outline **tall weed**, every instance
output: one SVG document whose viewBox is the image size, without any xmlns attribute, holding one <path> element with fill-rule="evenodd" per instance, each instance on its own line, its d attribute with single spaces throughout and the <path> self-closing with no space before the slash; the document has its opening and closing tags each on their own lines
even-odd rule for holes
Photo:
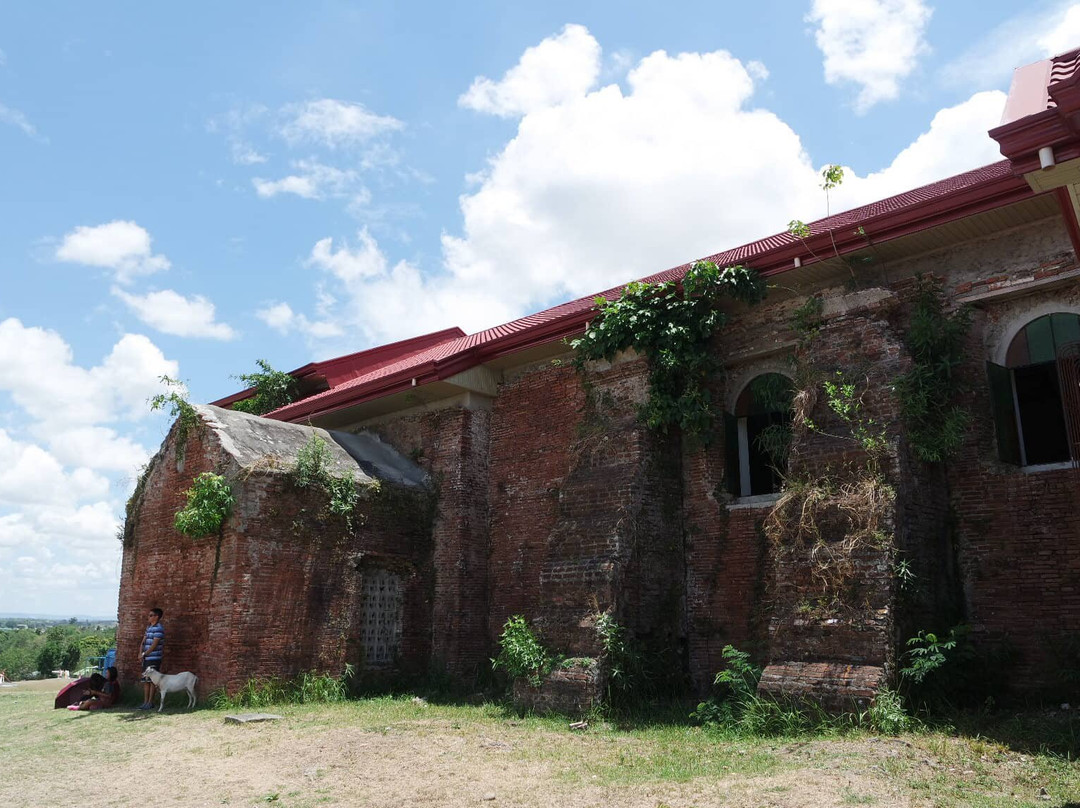
<svg viewBox="0 0 1080 808">
<path fill-rule="evenodd" d="M 221 709 L 260 708 L 289 704 L 321 704 L 342 702 L 348 699 L 348 681 L 353 673 L 353 666 L 347 665 L 343 674 L 339 676 L 311 671 L 304 672 L 290 680 L 278 677 L 249 679 L 231 696 L 223 689 L 215 691 L 210 697 L 211 706 Z"/>
</svg>

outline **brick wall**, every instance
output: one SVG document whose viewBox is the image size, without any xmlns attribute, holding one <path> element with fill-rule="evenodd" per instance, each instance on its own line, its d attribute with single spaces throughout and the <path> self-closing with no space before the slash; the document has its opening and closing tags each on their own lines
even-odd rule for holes
<svg viewBox="0 0 1080 808">
<path fill-rule="evenodd" d="M 654 658 L 671 660 L 664 665 L 678 683 L 683 667 L 683 559 L 678 443 L 674 438 L 654 434 L 642 427 L 635 413 L 645 394 L 645 366 L 639 358 L 614 364 L 598 363 L 587 371 L 585 384 L 577 371 L 567 367 L 538 367 L 508 380 L 503 386 L 492 413 L 491 498 L 492 508 L 491 629 L 494 640 L 508 616 L 520 613 L 532 622 L 551 651 L 573 656 L 597 657 L 602 651 L 594 620 L 603 611 L 612 614 Z"/>
<path fill-rule="evenodd" d="M 385 484 L 382 493 L 360 501 L 351 532 L 342 519 L 326 512 L 326 495 L 311 488 L 297 489 L 284 468 L 241 469 L 225 454 L 210 429 L 196 428 L 188 439 L 183 464 L 176 463 L 175 429 L 150 467 L 137 519 L 123 553 L 118 650 L 122 678 L 129 683 L 137 674 L 139 645 L 148 609 L 156 605 L 165 611 L 166 640 L 165 673 L 191 669 L 199 675 L 201 695 L 219 687 L 236 688 L 252 677 L 293 676 L 308 669 L 340 674 L 347 663 L 362 669 L 367 666 L 358 643 L 363 613 L 359 598 L 364 569 L 388 569 L 400 576 L 403 587 L 399 672 L 416 674 L 424 670 L 430 654 L 431 604 L 426 585 L 431 567 L 429 508 L 424 494 Z M 183 493 L 201 471 L 219 471 L 232 481 L 236 504 L 220 535 L 193 539 L 179 534 L 172 526 L 173 515 L 185 503 Z"/>
<path fill-rule="evenodd" d="M 963 620 L 972 626 L 974 638 L 1005 673 L 1014 691 L 1046 691 L 1067 697 L 1074 686 L 1067 678 L 1080 670 L 1080 517 L 1080 471 L 1075 469 L 1025 470 L 999 461 L 985 365 L 1007 337 L 1009 324 L 1018 325 L 1051 309 L 1080 311 L 1080 287 L 1074 281 L 1066 287 L 1013 299 L 989 301 L 979 308 L 969 342 L 969 361 L 962 370 L 968 390 L 965 402 L 974 417 L 961 454 L 949 466 L 949 483 L 958 566 L 963 589 Z"/>
</svg>

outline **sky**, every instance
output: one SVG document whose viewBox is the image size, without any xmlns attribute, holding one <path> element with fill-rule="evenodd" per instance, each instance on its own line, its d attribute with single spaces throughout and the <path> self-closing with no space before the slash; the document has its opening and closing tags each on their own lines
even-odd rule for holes
<svg viewBox="0 0 1080 808">
<path fill-rule="evenodd" d="M 158 448 L 169 424 L 146 406 L 164 375 L 183 380 L 193 401 L 211 401 L 241 388 L 235 377 L 263 358 L 280 370 L 455 325 L 472 332 L 783 230 L 792 218 L 808 221 L 1001 159 L 986 131 L 1000 119 L 1013 68 L 1080 45 L 1080 3 L 976 0 L 766 0 L 755 2 L 420 3 L 335 1 L 159 4 L 132 2 L 0 3 L 0 612 L 114 615 L 122 550 L 116 534 L 138 471 Z M 832 162 L 846 167 L 845 183 L 826 200 L 818 175 Z"/>
</svg>

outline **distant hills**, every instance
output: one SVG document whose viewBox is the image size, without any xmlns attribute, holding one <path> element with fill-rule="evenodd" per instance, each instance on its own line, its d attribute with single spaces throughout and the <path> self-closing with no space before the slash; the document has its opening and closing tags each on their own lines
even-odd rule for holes
<svg viewBox="0 0 1080 808">
<path fill-rule="evenodd" d="M 54 614 L 32 613 L 8 612 L 0 612 L 0 619 L 24 619 L 43 620 L 66 621 L 73 617 L 80 622 L 117 622 L 117 615 L 107 616 L 91 616 L 79 614 Z"/>
</svg>

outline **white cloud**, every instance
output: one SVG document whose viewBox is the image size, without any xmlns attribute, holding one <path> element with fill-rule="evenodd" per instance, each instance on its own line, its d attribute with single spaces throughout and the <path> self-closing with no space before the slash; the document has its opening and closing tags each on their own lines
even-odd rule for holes
<svg viewBox="0 0 1080 808">
<path fill-rule="evenodd" d="M 296 195 L 308 199 L 319 199 L 318 187 L 311 177 L 306 177 L 291 175 L 278 180 L 273 181 L 260 178 L 253 178 L 252 183 L 259 197 L 268 198 L 284 193 Z"/>
<path fill-rule="evenodd" d="M 927 51 L 924 34 L 932 12 L 925 0 L 815 0 L 806 21 L 816 24 L 815 40 L 824 57 L 825 81 L 830 84 L 854 83 L 860 88 L 855 104 L 856 111 L 864 112 L 878 102 L 897 98 L 900 81 L 912 73 L 920 55 Z"/>
<path fill-rule="evenodd" d="M 871 201 L 885 198 L 976 167 L 998 161 L 1001 157 L 998 144 L 985 133 L 999 122 L 1006 97 L 1000 90 L 978 93 L 958 105 L 941 110 L 932 119 L 929 129 L 896 156 L 887 168 L 862 178 L 849 171 L 843 185 L 832 194 L 837 210 L 850 208 Z"/>
<path fill-rule="evenodd" d="M 285 119 L 278 131 L 290 145 L 302 143 L 316 143 L 332 148 L 362 144 L 381 134 L 403 129 L 402 122 L 390 116 L 384 116 L 371 112 L 363 104 L 326 98 L 284 106 L 281 112 Z"/>
<path fill-rule="evenodd" d="M 1059 17 L 1049 29 L 1037 35 L 1035 44 L 1044 56 L 1053 56 L 1074 48 L 1080 45 L 1080 4 L 1072 4 L 1061 12 Z"/>
<path fill-rule="evenodd" d="M 0 123 L 8 124 L 17 127 L 30 137 L 37 137 L 37 130 L 24 113 L 16 109 L 12 108 L 0 103 Z"/>
<path fill-rule="evenodd" d="M 368 231 L 362 230 L 351 244 L 324 237 L 314 245 L 305 265 L 320 271 L 315 322 L 337 325 L 351 342 L 322 343 L 316 350 L 355 349 L 356 334 L 376 343 L 456 324 L 472 332 L 574 297 L 582 296 L 780 231 L 791 218 L 810 220 L 826 215 L 819 171 L 792 128 L 774 114 L 752 105 L 756 79 L 767 71 L 744 64 L 724 51 L 672 55 L 659 51 L 640 60 L 626 77 L 627 92 L 611 83 L 523 115 L 515 134 L 475 177 L 473 190 L 459 198 L 464 224 L 460 233 L 443 235 L 443 264 L 436 272 L 389 258 Z M 985 134 L 1003 104 L 1002 94 L 984 93 L 936 114 L 928 129 L 883 169 L 861 176 L 853 172 L 832 200 L 833 213 L 996 160 L 995 145 Z M 262 319 L 277 330 L 297 330 L 316 340 L 294 307 L 279 303 L 261 310 Z M 590 54 L 593 46 L 581 40 L 580 47 Z"/>
<path fill-rule="evenodd" d="M 287 302 L 271 304 L 256 311 L 256 316 L 272 329 L 284 335 L 297 332 L 316 340 L 324 340 L 344 336 L 345 332 L 341 325 L 331 320 L 313 320 L 302 314 L 295 313 Z"/>
<path fill-rule="evenodd" d="M 230 149 L 233 162 L 239 165 L 249 165 L 265 163 L 268 161 L 268 157 L 260 153 L 249 144 L 239 140 L 233 140 L 230 144 Z"/>
<path fill-rule="evenodd" d="M 152 274 L 170 268 L 170 261 L 163 255 L 153 255 L 151 247 L 152 239 L 148 232 L 133 221 L 117 220 L 97 226 L 79 226 L 65 235 L 55 254 L 56 260 L 112 269 L 118 282 L 127 283 L 137 276 Z"/>
<path fill-rule="evenodd" d="M 306 264 L 325 270 L 347 285 L 370 278 L 386 274 L 386 258 L 379 249 L 375 239 L 364 229 L 358 235 L 360 243 L 356 249 L 350 249 L 347 244 L 341 246 L 336 252 L 333 248 L 333 238 L 323 238 L 315 244 Z"/>
<path fill-rule="evenodd" d="M 24 326 L 18 319 L 10 318 L 0 322 L 0 391 L 9 393 L 16 404 L 35 420 L 59 429 L 68 429 L 75 425 L 90 425 L 146 416 L 146 399 L 161 391 L 160 376 L 165 375 L 176 377 L 179 371 L 176 361 L 167 360 L 158 348 L 145 336 L 126 334 L 113 347 L 101 364 L 87 369 L 74 364 L 72 350 L 58 333 L 40 328 Z"/>
<path fill-rule="evenodd" d="M 981 89 L 990 86 L 1006 86 L 1014 68 L 1066 51 L 1080 45 L 1080 3 L 1061 2 L 1036 14 L 1027 10 L 1003 22 L 946 65 L 942 71 L 942 78 L 948 85 Z"/>
<path fill-rule="evenodd" d="M 151 453 L 132 437 L 133 423 L 149 416 L 147 398 L 161 391 L 160 375 L 178 376 L 178 363 L 166 359 L 146 336 L 125 334 L 96 366 L 77 365 L 72 349 L 59 334 L 9 318 L 0 322 L 0 396 L 9 397 L 4 429 L 0 429 L 0 609 L 52 613 L 62 601 L 64 608 L 95 615 L 109 614 L 115 607 L 121 548 L 115 537 L 122 506 L 138 468 Z"/>
<path fill-rule="evenodd" d="M 82 426 L 69 429 L 34 430 L 47 445 L 53 457 L 67 466 L 82 466 L 93 469 L 122 472 L 133 475 L 150 457 L 151 451 L 128 437 L 118 434 L 115 429 L 99 426 Z"/>
<path fill-rule="evenodd" d="M 344 170 L 312 160 L 299 160 L 292 163 L 293 168 L 299 173 L 276 180 L 254 178 L 252 182 L 259 197 L 269 198 L 283 193 L 290 193 L 308 199 L 320 199 L 330 195 L 335 197 L 351 195 L 365 196 L 368 192 L 358 185 L 359 175 L 355 170 Z"/>
<path fill-rule="evenodd" d="M 215 305 L 205 297 L 198 295 L 186 297 L 172 290 L 163 290 L 141 295 L 129 294 L 114 286 L 112 293 L 123 301 L 141 321 L 164 333 L 184 337 L 205 338 L 221 340 L 230 340 L 236 337 L 236 333 L 229 325 L 215 321 Z"/>
<path fill-rule="evenodd" d="M 79 506 L 65 504 L 27 505 L 16 512 L 0 515 L 0 609 L 49 614 L 53 614 L 62 609 L 68 614 L 78 613 L 99 616 L 115 615 L 121 552 L 121 545 L 116 538 L 119 521 L 110 504 L 103 501 Z"/>
<path fill-rule="evenodd" d="M 42 504 L 73 504 L 86 499 L 107 497 L 110 481 L 86 467 L 79 467 L 70 472 L 65 472 L 62 464 L 48 452 L 35 444 L 17 441 L 0 428 L 0 504 L 11 505 Z"/>
<path fill-rule="evenodd" d="M 543 40 L 539 45 L 526 49 L 517 65 L 512 68 L 497 83 L 485 77 L 477 77 L 470 87 L 458 100 L 459 106 L 505 117 L 517 116 L 562 103 L 582 95 L 594 86 L 601 71 L 601 48 L 584 26 L 569 24 L 557 35 Z"/>
</svg>

